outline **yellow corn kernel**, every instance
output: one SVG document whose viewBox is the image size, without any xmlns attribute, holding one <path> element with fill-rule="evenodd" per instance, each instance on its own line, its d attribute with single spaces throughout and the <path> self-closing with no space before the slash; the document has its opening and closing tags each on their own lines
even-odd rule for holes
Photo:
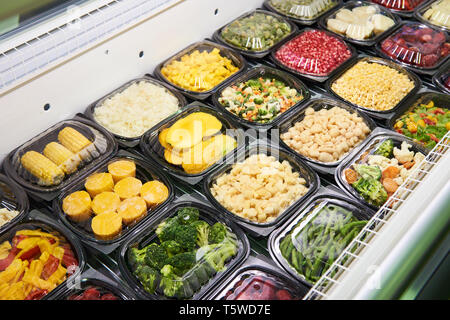
<svg viewBox="0 0 450 320">
<path fill-rule="evenodd" d="M 61 183 L 64 177 L 64 173 L 57 165 L 47 158 L 41 154 L 35 151 L 27 151 L 21 158 L 21 163 L 24 168 L 34 176 L 39 179 L 38 184 L 46 186 L 55 185 Z"/>
<path fill-rule="evenodd" d="M 93 143 L 89 140 L 82 134 L 73 128 L 71 127 L 66 127 L 60 131 L 58 135 L 58 139 L 61 144 L 68 149 L 74 153 L 78 153 L 79 152 L 91 144 Z"/>
<path fill-rule="evenodd" d="M 394 126 L 395 129 L 399 129 L 403 127 L 404 124 L 403 121 L 397 121 Z"/>
<path fill-rule="evenodd" d="M 43 151 L 43 154 L 52 161 L 60 167 L 66 174 L 70 174 L 76 171 L 78 166 L 81 162 L 81 158 L 62 145 L 56 142 L 51 142 L 47 144 Z"/>
</svg>

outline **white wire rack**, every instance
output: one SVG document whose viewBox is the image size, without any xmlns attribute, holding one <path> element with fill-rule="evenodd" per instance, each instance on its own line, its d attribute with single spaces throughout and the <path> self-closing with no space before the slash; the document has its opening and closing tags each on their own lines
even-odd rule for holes
<svg viewBox="0 0 450 320">
<path fill-rule="evenodd" d="M 347 272 L 351 272 L 350 265 L 361 257 L 373 238 L 379 235 L 382 229 L 398 211 L 402 205 L 420 184 L 425 180 L 427 176 L 444 156 L 450 147 L 450 132 L 447 133 L 425 158 L 420 164 L 407 178 L 404 182 L 397 190 L 369 221 L 361 231 L 344 250 L 341 254 L 310 290 L 304 298 L 304 300 L 318 300 L 327 298 L 329 293 L 332 288 L 340 284 L 340 278 Z"/>
</svg>

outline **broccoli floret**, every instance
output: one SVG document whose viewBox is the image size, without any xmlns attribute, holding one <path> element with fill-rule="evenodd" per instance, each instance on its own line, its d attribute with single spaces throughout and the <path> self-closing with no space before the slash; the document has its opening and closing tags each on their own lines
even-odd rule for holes
<svg viewBox="0 0 450 320">
<path fill-rule="evenodd" d="M 201 220 L 194 222 L 192 225 L 196 228 L 197 232 L 197 239 L 196 244 L 200 247 L 207 245 L 208 245 L 209 242 L 208 242 L 210 227 L 208 223 L 202 220 Z"/>
<path fill-rule="evenodd" d="M 225 270 L 225 264 L 227 260 L 237 254 L 237 244 L 227 238 L 226 240 L 218 244 L 214 244 L 210 245 L 209 251 L 205 253 L 204 258 L 207 263 L 211 266 L 218 272 Z"/>
<path fill-rule="evenodd" d="M 376 206 L 381 206 L 386 202 L 387 198 L 387 193 L 380 181 L 373 179 L 367 179 L 361 178 L 352 185 L 359 194 L 361 194 L 364 199 L 368 202 Z"/>
<path fill-rule="evenodd" d="M 134 273 L 144 287 L 144 290 L 151 294 L 153 294 L 155 291 L 157 284 L 159 276 L 158 272 L 152 268 L 148 266 L 143 265 L 139 265 L 134 272 Z"/>
<path fill-rule="evenodd" d="M 188 225 L 196 221 L 198 221 L 199 217 L 199 210 L 195 208 L 190 207 L 186 207 L 186 208 L 179 209 L 177 213 L 177 218 L 180 224 Z"/>
<path fill-rule="evenodd" d="M 354 164 L 353 166 L 360 176 L 365 179 L 369 179 L 371 178 L 376 180 L 380 180 L 382 174 L 381 169 L 377 166 L 372 166 L 361 164 Z"/>
<path fill-rule="evenodd" d="M 165 265 L 160 271 L 162 276 L 160 286 L 163 290 L 165 296 L 170 297 L 186 298 L 193 295 L 193 291 L 188 283 L 183 281 L 181 277 L 177 276 L 175 272 L 174 273 L 174 268 L 170 265 Z"/>
<path fill-rule="evenodd" d="M 169 258 L 173 256 L 182 252 L 183 251 L 182 247 L 175 241 L 173 240 L 169 240 L 161 243 L 161 245 L 166 251 L 169 257 Z"/>
<path fill-rule="evenodd" d="M 195 227 L 191 225 L 178 225 L 175 231 L 175 236 L 174 240 L 186 251 L 191 251 L 195 248 L 196 244 L 197 236 L 197 231 Z"/>
<path fill-rule="evenodd" d="M 145 263 L 149 266 L 153 268 L 158 270 L 162 268 L 167 262 L 169 258 L 167 253 L 165 249 L 157 244 L 153 243 L 146 247 L 146 250 Z"/>
<path fill-rule="evenodd" d="M 138 266 L 143 265 L 145 264 L 146 248 L 140 249 L 136 248 L 138 247 L 132 247 L 128 252 L 128 261 L 133 270 L 135 270 Z"/>
<path fill-rule="evenodd" d="M 174 240 L 177 226 L 179 225 L 179 221 L 177 216 L 174 217 L 170 218 L 169 218 L 160 223 L 157 228 L 155 232 L 161 242 L 167 241 L 170 240 Z"/>
<path fill-rule="evenodd" d="M 379 145 L 379 146 L 374 153 L 374 154 L 383 156 L 389 158 L 392 154 L 394 146 L 394 143 L 392 139 L 388 139 Z"/>
<path fill-rule="evenodd" d="M 172 266 L 174 268 L 174 272 L 179 276 L 182 276 L 194 266 L 196 262 L 196 256 L 195 252 L 184 252 L 176 255 L 175 255 L 168 260 L 168 264 Z"/>
<path fill-rule="evenodd" d="M 225 238 L 227 233 L 227 229 L 225 225 L 221 223 L 217 222 L 210 228 L 209 235 L 209 243 L 218 243 L 222 242 Z"/>
</svg>

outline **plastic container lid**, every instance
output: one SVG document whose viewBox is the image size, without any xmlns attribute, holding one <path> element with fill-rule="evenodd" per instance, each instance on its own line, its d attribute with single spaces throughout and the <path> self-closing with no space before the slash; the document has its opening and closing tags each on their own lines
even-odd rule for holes
<svg viewBox="0 0 450 320">
<path fill-rule="evenodd" d="M 346 41 L 363 46 L 373 46 L 382 37 L 393 30 L 394 26 L 399 23 L 400 19 L 388 10 L 381 6 L 365 1 L 349 1 L 339 8 L 324 16 L 319 21 L 319 25 L 323 28 L 343 37 Z"/>
<path fill-rule="evenodd" d="M 265 0 L 264 6 L 270 10 L 278 13 L 288 18 L 297 23 L 306 25 L 310 25 L 314 23 L 324 14 L 337 6 L 341 2 L 337 0 Z"/>
<path fill-rule="evenodd" d="M 250 248 L 248 240 L 244 233 L 230 221 L 222 217 L 212 208 L 203 204 L 196 200 L 190 201 L 178 201 L 160 216 L 158 220 L 154 222 L 145 229 L 139 232 L 121 246 L 119 253 L 118 261 L 121 275 L 125 278 L 126 281 L 141 299 L 162 300 L 171 299 L 169 298 L 200 300 L 215 285 L 242 263 L 248 256 Z M 215 253 L 219 249 L 207 250 L 207 245 L 196 249 L 196 262 L 189 270 L 169 281 L 160 281 L 163 277 L 158 273 L 156 283 L 156 289 L 154 293 L 147 292 L 140 281 L 132 272 L 132 266 L 128 260 L 131 248 L 136 248 L 141 249 L 159 241 L 155 232 L 159 224 L 177 215 L 179 210 L 184 208 L 193 208 L 199 210 L 199 220 L 203 220 L 211 226 L 216 223 L 220 223 L 225 225 L 232 244 L 233 242 L 238 246 L 232 255 L 225 260 L 224 265 L 225 269 L 218 272 L 209 263 L 205 258 L 205 254 Z M 179 287 L 175 295 L 172 295 L 171 285 L 175 287 Z M 229 245 L 229 240 L 225 240 L 219 244 L 219 248 L 223 245 Z M 167 291 L 170 296 L 164 294 L 164 287 Z M 220 257 L 217 261 L 221 261 Z"/>
<path fill-rule="evenodd" d="M 300 31 L 279 44 L 271 53 L 271 57 L 274 63 L 279 67 L 301 77 L 318 82 L 324 82 L 331 76 L 345 65 L 349 61 L 356 56 L 356 52 L 354 48 L 335 35 L 327 31 L 309 28 L 305 28 Z"/>
<path fill-rule="evenodd" d="M 376 3 L 389 9 L 393 12 L 399 15 L 406 17 L 410 17 L 413 15 L 415 8 L 419 6 L 424 0 L 372 0 L 372 2 Z"/>
<path fill-rule="evenodd" d="M 176 113 L 187 104 L 185 97 L 180 93 L 165 83 L 148 77 L 144 77 L 131 80 L 92 104 L 86 109 L 85 114 L 92 120 L 113 134 L 119 144 L 125 147 L 133 147 L 139 144 L 139 141 L 144 132 L 172 114 L 168 114 L 163 118 L 155 122 L 149 118 L 155 116 L 154 110 L 148 109 L 151 112 L 145 113 L 139 112 L 133 113 L 132 109 L 134 105 L 131 99 L 124 95 L 132 90 L 133 93 L 139 92 L 140 96 L 136 103 L 147 103 L 148 108 L 160 107 L 159 104 L 163 103 L 163 98 L 158 96 L 159 92 L 147 92 L 148 96 L 142 99 L 144 88 L 138 89 L 139 84 L 146 83 L 153 88 L 163 88 L 167 97 L 172 97 L 177 100 L 178 108 L 172 113 Z M 117 125 L 126 126 L 120 128 L 125 132 L 136 125 L 135 120 L 137 116 L 145 117 L 140 124 L 142 125 L 154 122 L 151 126 L 142 128 L 143 133 L 137 136 L 129 134 L 121 134 L 114 128 L 109 125 L 102 125 L 103 120 L 98 120 L 96 114 L 96 108 L 100 107 L 108 109 L 112 107 L 118 107 L 125 110 L 129 109 L 129 112 L 121 112 L 118 118 L 114 119 L 118 121 Z M 118 96 L 124 96 L 121 100 L 122 106 L 118 106 L 110 102 L 105 106 L 105 102 L 111 99 L 119 99 Z M 102 116 L 107 117 L 108 113 L 105 111 Z M 129 117 L 130 113 L 134 117 Z M 150 89 L 149 86 L 144 89 Z M 165 104 L 167 109 L 167 102 Z M 110 116 L 108 120 L 111 121 Z M 153 112 L 153 114 L 148 113 Z"/>
<path fill-rule="evenodd" d="M 68 267 L 72 274 L 55 288 L 42 297 L 42 299 L 51 299 L 68 283 L 73 283 L 84 269 L 86 263 L 86 259 L 84 251 L 80 243 L 71 235 L 69 231 L 49 217 L 36 210 L 32 210 L 29 214 L 26 220 L 19 223 L 8 229 L 7 231 L 0 235 L 0 244 L 6 241 L 12 241 L 17 231 L 24 230 L 35 230 L 39 229 L 44 232 L 51 233 L 55 235 L 58 234 L 62 237 L 69 243 L 75 259 L 79 262 L 77 267 Z"/>
<path fill-rule="evenodd" d="M 104 162 L 97 168 L 82 179 L 59 195 L 53 202 L 53 210 L 58 217 L 64 224 L 68 228 L 79 237 L 82 242 L 92 248 L 96 249 L 105 254 L 109 254 L 121 244 L 126 238 L 130 234 L 135 230 L 155 219 L 160 211 L 162 210 L 173 200 L 175 192 L 171 182 L 152 165 L 139 156 L 123 150 L 119 150 L 119 152 L 112 158 Z M 92 219 L 96 216 L 93 212 L 87 220 L 80 222 L 75 221 L 65 214 L 63 210 L 63 200 L 76 191 L 86 191 L 85 186 L 86 179 L 96 173 L 104 172 L 108 172 L 108 165 L 119 160 L 126 160 L 134 162 L 136 166 L 136 173 L 135 177 L 141 181 L 143 186 L 147 182 L 155 180 L 163 183 L 168 188 L 168 197 L 161 203 L 147 209 L 145 216 L 136 221 L 129 224 L 122 222 L 121 231 L 111 239 L 107 240 L 96 237 L 91 227 Z"/>
<path fill-rule="evenodd" d="M 259 255 L 257 256 L 249 256 L 245 263 L 223 282 L 208 299 L 213 300 L 300 300 L 305 296 L 309 288 L 282 273 L 266 256 Z"/>
<path fill-rule="evenodd" d="M 280 137 L 297 124 L 304 121 L 306 109 L 311 108 L 317 112 L 317 117 L 321 117 L 320 110 L 329 110 L 336 107 L 348 111 L 351 115 L 356 114 L 370 130 L 364 138 L 358 137 L 359 141 L 352 147 L 345 152 L 340 156 L 339 160 L 331 162 L 326 162 L 315 159 L 306 154 L 301 153 L 290 146 L 281 137 L 279 140 L 282 147 L 289 150 L 308 162 L 314 169 L 322 173 L 329 174 L 333 174 L 337 166 L 348 156 L 362 145 L 371 131 L 375 129 L 376 125 L 372 119 L 362 112 L 349 106 L 346 104 L 336 100 L 324 97 L 324 98 L 315 99 L 311 100 L 306 104 L 295 114 L 292 117 L 284 119 L 278 126 Z M 330 148 L 336 151 L 339 146 L 332 141 Z M 335 133 L 346 141 L 350 140 L 340 132 Z M 328 133 L 331 138 L 331 130 L 327 129 L 322 129 L 321 133 Z M 311 141 L 310 137 L 308 137 L 307 142 Z M 336 119 L 337 124 L 341 121 Z M 334 120 L 330 120 L 331 124 Z M 323 146 L 320 144 L 319 148 Z"/>
<path fill-rule="evenodd" d="M 231 82 L 227 87 L 223 87 L 214 94 L 212 98 L 214 105 L 220 110 L 224 110 L 236 121 L 244 127 L 258 130 L 269 130 L 282 120 L 292 115 L 302 105 L 310 99 L 310 93 L 306 86 L 300 80 L 285 72 L 269 67 L 263 65 L 259 65 L 244 74 Z M 248 81 L 252 81 L 260 78 L 281 81 L 285 86 L 296 90 L 297 94 L 295 95 L 290 93 L 286 94 L 281 91 L 277 91 L 281 96 L 275 99 L 276 105 L 281 109 L 284 104 L 290 105 L 285 98 L 290 97 L 300 97 L 296 95 L 300 94 L 303 98 L 293 103 L 286 111 L 279 113 L 271 120 L 265 123 L 258 121 L 250 121 L 239 115 L 239 111 L 230 110 L 223 103 L 230 100 L 238 107 L 245 107 L 246 101 L 239 102 L 240 97 L 242 97 L 241 91 L 233 89 L 234 86 L 240 87 L 244 90 L 250 90 L 248 86 Z M 258 94 L 255 96 L 260 98 L 266 95 L 265 88 L 270 92 L 271 88 L 275 88 L 275 84 L 271 84 L 264 87 L 257 87 Z M 267 110 L 272 103 L 273 106 L 272 96 L 264 97 L 264 102 L 260 105 L 262 110 Z M 254 94 L 255 87 L 249 97 Z M 254 104 L 252 108 L 259 109 Z M 224 93 L 230 91 L 225 95 Z"/>
<path fill-rule="evenodd" d="M 433 92 L 422 92 L 404 103 L 398 110 L 395 117 L 388 121 L 388 128 L 398 132 L 407 136 L 430 150 L 436 145 L 437 141 L 441 140 L 449 130 L 447 125 L 447 129 L 445 124 L 450 123 L 450 95 Z M 438 117 L 443 122 L 437 123 Z M 427 134 L 434 135 L 433 139 Z M 409 120 L 411 123 L 408 127 Z M 412 122 L 410 117 L 413 117 Z"/>
<path fill-rule="evenodd" d="M 268 241 L 268 246 L 271 257 L 282 268 L 295 278 L 308 286 L 312 286 L 326 271 L 349 244 L 354 237 L 359 233 L 373 214 L 371 210 L 335 192 L 329 191 L 325 188 L 321 188 L 318 193 L 300 208 L 295 216 L 273 232 Z"/>
<path fill-rule="evenodd" d="M 414 15 L 417 19 L 425 23 L 439 28 L 448 32 L 450 31 L 450 0 L 434 0 L 436 1 L 425 2 L 416 9 Z"/>
<path fill-rule="evenodd" d="M 27 215 L 29 208 L 29 203 L 28 198 L 24 190 L 18 185 L 10 179 L 4 175 L 0 173 L 0 209 L 7 209 L 5 210 L 16 212 L 15 216 L 11 219 L 5 219 L 8 221 L 1 225 L 0 226 L 0 234 L 5 230 L 13 226 L 20 221 Z"/>
<path fill-rule="evenodd" d="M 214 33 L 213 38 L 221 43 L 234 49 L 244 55 L 253 58 L 262 58 L 267 55 L 274 46 L 280 41 L 298 30 L 297 26 L 281 16 L 267 10 L 256 9 L 242 15 L 218 30 Z"/>
<path fill-rule="evenodd" d="M 236 140 L 237 145 L 235 149 L 229 152 L 229 155 L 241 147 L 244 143 L 244 136 L 243 132 L 233 120 L 223 112 L 217 110 L 207 105 L 200 102 L 193 102 L 187 106 L 184 110 L 177 114 L 170 117 L 145 133 L 140 142 L 140 146 L 145 155 L 155 161 L 161 169 L 173 176 L 189 184 L 194 185 L 200 182 L 206 174 L 219 165 L 227 156 L 220 159 L 202 171 L 197 173 L 188 169 L 192 173 L 187 173 L 181 165 L 176 165 L 168 162 L 165 158 L 166 149 L 169 153 L 171 148 L 165 148 L 161 143 L 159 137 L 163 130 L 168 129 L 174 125 L 178 120 L 183 119 L 192 114 L 201 112 L 212 116 L 219 120 L 222 125 L 219 132 L 214 135 L 224 134 Z M 194 158 L 188 164 L 197 165 L 200 159 Z M 194 151 L 192 154 L 188 151 L 187 155 L 191 154 L 197 155 L 195 147 L 186 150 Z M 172 160 L 175 164 L 181 162 L 176 162 Z M 204 137 L 203 141 L 207 140 Z M 203 156 L 201 160 L 203 163 Z"/>
<path fill-rule="evenodd" d="M 101 127 L 90 121 L 78 116 L 73 119 L 60 122 L 41 133 L 11 152 L 4 161 L 4 168 L 6 173 L 9 177 L 17 182 L 28 191 L 33 193 L 46 200 L 52 200 L 59 192 L 78 181 L 86 171 L 87 172 L 106 159 L 117 150 L 117 144 L 112 135 Z M 38 185 L 38 178 L 34 176 L 23 167 L 21 163 L 21 158 L 27 151 L 34 151 L 42 153 L 47 144 L 51 142 L 58 142 L 58 135 L 60 131 L 67 127 L 71 127 L 83 135 L 92 142 L 89 146 L 74 155 L 80 155 L 82 159 L 76 171 L 70 174 L 65 174 L 63 180 L 59 184 L 50 186 Z"/>
<path fill-rule="evenodd" d="M 421 83 L 420 79 L 413 73 L 408 71 L 399 65 L 388 60 L 375 57 L 365 56 L 360 56 L 328 80 L 325 86 L 328 91 L 341 100 L 377 119 L 389 119 L 401 104 L 420 89 Z M 359 63 L 377 64 L 388 67 L 397 71 L 399 73 L 386 74 L 387 69 L 371 70 L 367 70 L 368 66 L 360 67 L 363 69 L 358 74 L 354 70 L 355 74 L 346 82 L 347 88 L 344 92 L 348 93 L 347 97 L 343 97 L 333 89 L 334 83 L 338 80 Z M 413 86 L 409 91 L 405 93 L 407 84 L 406 78 L 402 77 L 405 87 L 402 89 L 394 87 L 399 83 L 399 78 L 394 82 L 393 74 L 405 75 L 411 82 Z M 384 110 L 377 110 L 368 107 L 368 104 L 374 106 L 387 103 L 385 100 L 395 98 L 390 104 L 394 103 L 390 109 Z M 384 79 L 392 82 L 392 85 L 388 85 L 386 89 L 378 85 L 374 85 L 374 80 Z M 365 105 L 358 104 L 358 100 L 364 101 Z M 354 81 L 356 76 L 359 81 Z"/>
<path fill-rule="evenodd" d="M 223 216 L 232 220 L 251 234 L 256 237 L 267 236 L 279 225 L 295 212 L 297 206 L 303 202 L 320 187 L 320 181 L 318 175 L 299 157 L 295 154 L 283 149 L 265 143 L 259 140 L 252 143 L 244 149 L 241 149 L 236 156 L 235 162 L 228 162 L 209 174 L 204 181 L 203 192 L 208 199 L 219 211 Z M 299 172 L 299 177 L 305 180 L 304 186 L 308 189 L 303 195 L 295 199 L 290 199 L 292 203 L 288 205 L 270 222 L 258 222 L 242 217 L 227 209 L 216 198 L 211 191 L 212 186 L 223 176 L 229 174 L 234 167 L 236 163 L 242 163 L 251 156 L 260 154 L 274 157 L 276 161 L 282 162 L 287 161 L 290 165 L 293 172 Z M 263 190 L 268 191 L 270 186 L 266 185 Z M 256 201 L 255 195 L 252 201 Z M 271 169 L 267 166 L 269 173 Z M 269 191 L 270 194 L 275 191 Z M 271 194 L 271 199 L 276 200 L 274 199 Z M 275 206 L 281 204 L 273 204 Z"/>
<path fill-rule="evenodd" d="M 435 86 L 441 91 L 445 93 L 450 94 L 450 63 L 449 61 L 446 65 L 442 66 L 438 72 L 433 76 L 432 81 Z"/>
<path fill-rule="evenodd" d="M 433 75 L 436 70 L 447 60 L 450 54 L 450 40 L 449 35 L 445 32 L 417 22 L 404 22 L 396 28 L 394 32 L 386 38 L 382 39 L 376 46 L 376 50 L 384 57 L 400 63 L 402 65 L 418 73 L 423 74 Z"/>
<path fill-rule="evenodd" d="M 366 164 L 369 156 L 374 154 L 378 147 L 385 141 L 390 139 L 393 141 L 394 147 L 400 149 L 403 141 L 412 146 L 408 149 L 415 153 L 419 152 L 426 156 L 429 151 L 420 145 L 414 142 L 410 139 L 398 133 L 380 128 L 375 129 L 363 147 L 354 155 L 345 159 L 338 167 L 335 173 L 335 180 L 341 189 L 362 203 L 374 209 L 378 210 L 380 206 L 371 203 L 365 200 L 361 194 L 351 185 L 347 181 L 345 175 L 345 170 L 349 168 L 354 168 L 354 164 Z M 389 155 L 389 159 L 396 158 L 392 155 Z M 390 204 L 396 203 L 388 199 L 385 202 L 391 201 Z M 385 187 L 382 188 L 386 191 Z M 413 170 L 411 167 L 409 170 Z"/>
<path fill-rule="evenodd" d="M 222 85 L 224 85 L 242 72 L 247 68 L 247 63 L 242 55 L 224 46 L 207 40 L 194 43 L 158 65 L 154 70 L 155 76 L 171 85 L 187 96 L 195 100 L 204 100 L 212 94 Z M 180 69 L 174 75 L 177 83 L 174 83 L 174 79 L 168 79 L 164 74 L 164 69 L 169 65 L 174 68 Z M 208 69 L 202 70 L 198 70 L 198 68 L 192 68 L 194 62 Z M 223 79 L 220 79 L 224 73 L 229 75 Z M 213 64 L 210 60 L 207 64 L 206 59 L 210 59 L 215 62 Z M 182 83 L 189 83 L 189 86 L 183 86 Z M 208 56 L 202 56 L 206 52 Z M 232 67 L 237 69 L 232 71 Z M 219 69 L 219 75 L 216 74 Z M 188 60 L 189 56 L 192 61 Z"/>
</svg>

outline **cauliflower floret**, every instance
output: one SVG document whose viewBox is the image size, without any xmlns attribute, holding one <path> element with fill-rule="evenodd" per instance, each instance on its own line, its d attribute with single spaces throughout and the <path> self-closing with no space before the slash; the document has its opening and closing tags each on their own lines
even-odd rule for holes
<svg viewBox="0 0 450 320">
<path fill-rule="evenodd" d="M 393 152 L 394 156 L 398 161 L 400 163 L 406 163 L 412 161 L 414 158 L 414 152 L 409 150 L 410 147 L 411 149 L 411 145 L 404 141 L 401 145 L 401 149 L 399 149 L 396 147 L 394 147 Z"/>
<path fill-rule="evenodd" d="M 375 165 L 379 166 L 383 171 L 386 167 L 392 166 L 398 167 L 398 160 L 394 158 L 390 159 L 381 155 L 369 155 L 368 158 L 368 164 L 371 165 L 375 166 Z"/>
</svg>

